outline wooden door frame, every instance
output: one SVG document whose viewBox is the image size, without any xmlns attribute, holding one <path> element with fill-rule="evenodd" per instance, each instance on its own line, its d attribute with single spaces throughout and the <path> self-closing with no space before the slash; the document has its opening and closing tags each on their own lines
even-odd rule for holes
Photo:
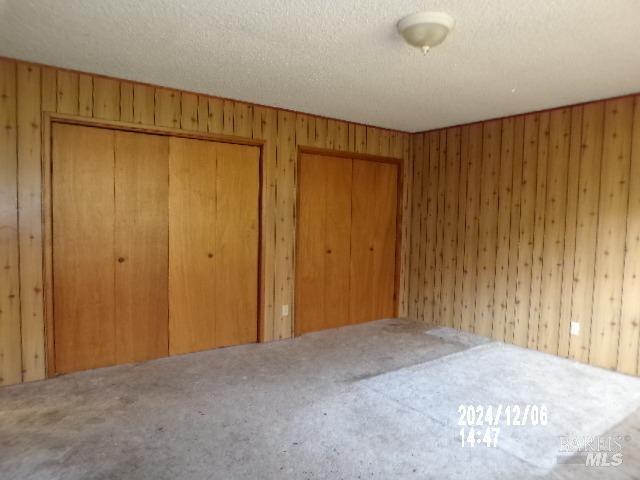
<svg viewBox="0 0 640 480">
<path fill-rule="evenodd" d="M 404 239 L 402 237 L 402 215 L 403 181 L 403 159 L 399 158 L 352 152 L 305 146 L 298 146 L 296 169 L 298 176 L 296 180 L 296 193 L 295 206 L 296 210 L 295 221 L 295 249 L 293 262 L 294 266 L 294 299 L 297 300 L 298 269 L 297 267 L 299 247 L 299 233 L 300 189 L 299 174 L 301 170 L 301 163 L 304 155 L 315 155 L 353 160 L 359 160 L 397 165 L 396 232 L 394 271 L 394 314 L 398 317 L 400 301 L 399 294 L 400 286 L 401 250 Z M 291 327 L 291 335 L 295 338 L 295 329 L 297 302 L 294 300 L 293 310 L 293 321 Z"/>
<path fill-rule="evenodd" d="M 46 379 L 56 376 L 55 365 L 54 318 L 53 305 L 53 240 L 52 229 L 53 225 L 52 184 L 52 124 L 64 124 L 173 137 L 194 139 L 220 143 L 259 147 L 258 170 L 259 179 L 258 194 L 258 266 L 257 291 L 258 295 L 257 342 L 264 342 L 264 277 L 265 245 L 263 239 L 264 193 L 263 185 L 265 140 L 184 130 L 176 128 L 145 125 L 134 123 L 108 120 L 48 112 L 42 112 L 42 136 L 41 140 L 42 150 L 41 166 L 42 176 L 42 194 L 43 256 L 43 294 Z"/>
</svg>

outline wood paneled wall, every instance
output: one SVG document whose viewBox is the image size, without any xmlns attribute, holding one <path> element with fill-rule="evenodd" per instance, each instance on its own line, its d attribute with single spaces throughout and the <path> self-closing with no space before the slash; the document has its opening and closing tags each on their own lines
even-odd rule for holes
<svg viewBox="0 0 640 480">
<path fill-rule="evenodd" d="M 0 60 L 0 266 L 0 385 L 45 378 L 45 341 L 43 284 L 42 175 L 41 169 L 42 147 L 42 112 L 53 112 L 153 126 L 263 140 L 262 244 L 263 308 L 261 337 L 265 341 L 290 337 L 295 316 L 294 293 L 295 200 L 297 146 L 307 146 L 400 158 L 404 159 L 403 224 L 401 258 L 399 316 L 405 316 L 407 310 L 410 212 L 411 204 L 411 138 L 409 134 L 202 95 L 5 59 Z M 289 316 L 281 316 L 283 305 L 291 305 Z"/>
<path fill-rule="evenodd" d="M 637 375 L 640 315 L 640 96 L 613 99 L 413 135 L 413 179 L 409 290 L 409 315 L 428 323 L 463 329 L 506 342 Z M 570 322 L 580 322 L 580 335 L 570 336 Z"/>
</svg>

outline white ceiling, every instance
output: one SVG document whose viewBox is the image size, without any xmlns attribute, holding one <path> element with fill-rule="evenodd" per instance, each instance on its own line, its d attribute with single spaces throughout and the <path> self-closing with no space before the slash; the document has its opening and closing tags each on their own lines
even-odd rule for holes
<svg viewBox="0 0 640 480">
<path fill-rule="evenodd" d="M 405 131 L 418 131 L 640 91 L 640 0 L 179 0 L 0 0 L 0 55 L 269 105 Z M 458 23 L 448 39 L 426 56 L 404 44 L 394 27 L 398 18 L 419 10 L 440 10 L 449 12 Z"/>
</svg>

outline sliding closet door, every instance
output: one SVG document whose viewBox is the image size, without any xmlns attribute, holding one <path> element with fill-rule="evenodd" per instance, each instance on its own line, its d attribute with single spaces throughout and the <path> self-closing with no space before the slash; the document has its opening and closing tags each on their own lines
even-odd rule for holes
<svg viewBox="0 0 640 480">
<path fill-rule="evenodd" d="M 393 317 L 395 310 L 394 292 L 396 259 L 397 171 L 397 165 L 370 161 L 354 160 L 353 173 L 351 250 L 351 298 L 350 314 L 352 323 L 359 323 L 376 319 Z"/>
<path fill-rule="evenodd" d="M 352 159 L 315 155 L 305 155 L 301 158 L 299 177 L 299 198 L 297 255 L 296 310 L 295 335 L 349 324 L 349 292 L 350 288 L 349 269 L 351 217 L 351 197 Z"/>
<path fill-rule="evenodd" d="M 178 354 L 214 348 L 216 344 L 216 313 L 215 302 L 216 282 L 215 267 L 216 185 L 216 144 L 206 141 L 171 137 L 170 142 L 169 246 L 170 340 L 170 355 Z"/>
<path fill-rule="evenodd" d="M 225 346 L 257 342 L 258 294 L 259 183 L 259 148 L 228 144 L 217 144 L 216 198 L 215 247 L 214 255 L 215 263 L 215 285 L 216 346 Z"/>
<path fill-rule="evenodd" d="M 170 142 L 170 211 L 169 230 L 170 354 L 176 354 L 257 341 L 258 287 L 259 148 L 222 144 L 192 139 L 172 138 Z"/>
<path fill-rule="evenodd" d="M 116 201 L 115 230 L 116 274 L 115 279 L 116 305 L 116 363 L 130 363 L 168 355 L 168 137 L 126 132 L 115 132 L 115 197 Z"/>
<path fill-rule="evenodd" d="M 114 186 L 114 135 L 112 131 L 93 128 L 54 124 L 52 128 L 53 139 L 52 148 L 53 265 L 53 289 L 55 360 L 56 372 L 61 373 L 115 364 L 115 257 L 113 244 L 115 215 Z"/>
</svg>

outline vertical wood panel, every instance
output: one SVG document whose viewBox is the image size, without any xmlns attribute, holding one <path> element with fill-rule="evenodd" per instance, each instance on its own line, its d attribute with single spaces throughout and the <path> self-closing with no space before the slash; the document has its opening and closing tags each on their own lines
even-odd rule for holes
<svg viewBox="0 0 640 480">
<path fill-rule="evenodd" d="M 514 140 L 515 118 L 510 118 L 502 120 L 500 166 L 499 171 L 498 210 L 496 259 L 495 276 L 495 286 L 492 337 L 497 340 L 504 341 L 506 328 L 507 316 L 508 282 L 511 221 L 513 171 L 514 157 Z"/>
<path fill-rule="evenodd" d="M 208 118 L 209 114 L 208 107 L 208 97 L 200 95 L 198 98 L 197 116 L 198 120 L 198 125 L 197 129 L 201 132 L 208 132 Z"/>
<path fill-rule="evenodd" d="M 19 198 L 18 196 L 20 253 L 20 286 L 22 358 L 23 381 L 39 380 L 45 377 L 44 326 L 43 309 L 42 222 L 41 143 L 41 73 L 39 67 L 23 64 L 17 64 L 17 77 L 18 167 Z"/>
<path fill-rule="evenodd" d="M 135 84 L 133 90 L 133 122 L 145 125 L 155 125 L 155 88 L 145 85 Z"/>
<path fill-rule="evenodd" d="M 547 181 L 547 170 L 549 139 L 549 112 L 542 112 L 540 116 L 538 139 L 539 138 L 538 148 L 535 203 L 535 217 L 533 235 L 533 255 L 531 281 L 531 292 L 527 343 L 528 347 L 534 349 L 538 349 L 538 335 L 541 311 L 541 305 L 540 300 L 541 296 L 543 261 L 546 195 Z"/>
<path fill-rule="evenodd" d="M 18 160 L 16 154 L 17 137 L 16 118 L 16 63 L 0 59 L 0 234 L 0 385 L 18 383 L 22 381 L 20 315 L 19 258 L 18 220 L 17 209 L 18 204 L 17 173 Z"/>
<path fill-rule="evenodd" d="M 253 108 L 251 105 L 244 103 L 236 102 L 234 105 L 234 135 L 244 137 L 250 137 L 251 135 L 252 120 L 253 114 Z"/>
<path fill-rule="evenodd" d="M 222 110 L 223 128 L 222 133 L 226 135 L 234 135 L 234 102 L 230 100 L 224 100 L 222 103 Z"/>
<path fill-rule="evenodd" d="M 518 309 L 518 272 L 519 262 L 518 258 L 519 250 L 520 229 L 523 171 L 525 116 L 516 116 L 514 126 L 513 159 L 511 203 L 511 214 L 509 240 L 509 260 L 507 295 L 507 303 L 505 329 L 505 342 L 514 344 L 514 334 Z"/>
<path fill-rule="evenodd" d="M 289 338 L 292 333 L 292 318 L 293 282 L 294 278 L 293 273 L 294 228 L 295 208 L 294 195 L 296 154 L 295 147 L 295 114 L 278 110 L 277 119 L 277 147 L 276 156 L 277 172 L 276 195 L 276 222 L 275 281 L 275 310 L 274 337 L 280 339 Z M 289 305 L 289 315 L 283 315 L 282 311 L 283 305 Z"/>
<path fill-rule="evenodd" d="M 477 123 L 468 127 L 468 135 L 463 135 L 463 141 L 461 147 L 462 161 L 468 161 L 468 182 L 465 215 L 465 249 L 463 277 L 463 304 L 462 329 L 474 332 L 476 301 L 477 267 L 480 203 L 480 184 L 479 180 L 481 177 L 483 156 L 483 123 Z"/>
<path fill-rule="evenodd" d="M 181 97 L 180 92 L 163 88 L 155 88 L 155 125 L 174 128 L 179 128 L 181 116 Z"/>
<path fill-rule="evenodd" d="M 615 368 L 617 364 L 618 344 L 619 339 L 625 239 L 626 241 L 626 221 L 629 193 L 629 174 L 631 147 L 631 129 L 633 114 L 633 97 L 621 98 L 605 102 L 605 120 L 603 140 L 603 163 L 600 174 L 600 188 L 599 217 L 597 233 L 594 297 L 591 343 L 589 360 L 593 364 L 608 368 Z"/>
<path fill-rule="evenodd" d="M 198 97 L 194 94 L 183 92 L 181 95 L 181 112 L 180 129 L 194 131 L 198 129 Z"/>
<path fill-rule="evenodd" d="M 93 96 L 94 92 L 93 87 L 93 77 L 90 75 L 80 74 L 79 79 L 79 115 L 87 117 L 93 117 Z"/>
<path fill-rule="evenodd" d="M 460 128 L 451 128 L 446 131 L 445 190 L 445 200 L 444 204 L 442 262 L 441 324 L 452 327 L 454 323 L 453 319 L 454 311 L 455 287 L 455 278 L 457 262 L 458 228 L 458 193 L 460 178 Z"/>
<path fill-rule="evenodd" d="M 93 98 L 94 102 L 93 107 L 93 117 L 110 120 L 120 120 L 120 82 L 114 79 L 99 77 L 95 77 L 93 82 L 94 90 Z"/>
<path fill-rule="evenodd" d="M 640 290 L 640 96 L 635 96 L 632 137 L 628 211 L 627 222 L 627 232 L 625 248 L 625 258 L 622 309 L 620 325 L 620 339 L 617 369 L 624 373 L 636 375 L 638 371 L 638 355 L 640 312 L 640 302 L 637 297 Z"/>
<path fill-rule="evenodd" d="M 410 282 L 409 286 L 411 301 L 409 307 L 409 315 L 411 319 L 421 320 L 422 307 L 421 296 L 422 292 L 421 275 L 424 262 L 421 257 L 421 253 L 425 240 L 423 237 L 422 224 L 422 212 L 426 210 L 426 206 L 422 202 L 423 191 L 422 187 L 423 171 L 423 150 L 424 134 L 417 134 L 411 137 L 414 145 L 413 152 L 413 175 L 412 180 L 413 184 L 412 193 L 411 240 L 410 257 Z M 426 171 L 424 175 L 429 174 Z"/>
<path fill-rule="evenodd" d="M 399 289 L 399 307 L 398 316 L 404 318 L 408 316 L 409 304 L 410 241 L 411 235 L 411 207 L 413 166 L 411 150 L 412 146 L 409 135 L 396 132 L 396 148 L 390 147 L 393 156 L 402 154 L 403 161 L 402 174 L 402 202 L 401 231 L 400 236 L 397 240 L 400 244 L 400 265 L 399 280 L 400 284 Z M 390 144 L 393 145 L 393 136 Z"/>
<path fill-rule="evenodd" d="M 522 174 L 521 183 L 519 236 L 518 249 L 518 259 L 515 306 L 516 305 L 513 343 L 526 348 L 528 340 L 528 323 L 530 310 L 534 235 L 537 176 L 537 161 L 539 133 L 539 114 L 530 114 L 525 117 L 524 129 Z"/>
<path fill-rule="evenodd" d="M 437 153 L 438 157 L 437 197 L 435 236 L 435 268 L 434 275 L 433 308 L 432 315 L 435 323 L 440 324 L 443 318 L 442 307 L 443 264 L 443 253 L 444 233 L 446 218 L 445 206 L 446 204 L 446 158 L 447 154 L 446 137 L 446 130 L 441 130 L 438 134 L 438 148 Z"/>
<path fill-rule="evenodd" d="M 580 164 L 583 106 L 576 106 L 571 109 L 571 123 L 570 146 L 567 175 L 567 199 L 564 244 L 564 253 L 562 279 L 560 325 L 558 336 L 558 350 L 557 354 L 563 357 L 567 357 L 569 353 L 569 342 L 572 300 L 574 280 L 573 276 L 574 268 L 574 259 L 576 243 L 576 226 L 578 202 L 578 194 L 580 171 Z"/>
<path fill-rule="evenodd" d="M 539 350 L 549 353 L 557 354 L 562 295 L 564 250 L 567 192 L 568 161 L 570 149 L 571 109 L 560 109 L 550 112 L 549 135 L 549 150 L 548 159 L 544 238 L 543 242 L 540 307 L 540 320 L 537 344 Z"/>
<path fill-rule="evenodd" d="M 464 312 L 464 273 L 466 218 L 466 208 L 468 180 L 469 161 L 466 155 L 468 155 L 469 127 L 466 126 L 461 128 L 457 140 L 457 145 L 460 167 L 460 172 L 457 190 L 458 190 L 457 234 L 457 243 L 455 255 L 456 259 L 454 303 L 453 320 L 453 327 L 458 329 L 462 328 Z"/>
<path fill-rule="evenodd" d="M 60 70 L 57 73 L 57 109 L 58 113 L 77 115 L 79 111 L 79 101 L 78 97 L 79 91 L 79 83 L 78 74 L 74 72 Z"/>
<path fill-rule="evenodd" d="M 132 82 L 121 81 L 120 84 L 120 120 L 124 122 L 134 122 L 134 86 Z"/>
<path fill-rule="evenodd" d="M 42 109 L 43 112 L 57 112 L 57 75 L 55 69 L 48 67 L 42 67 L 41 78 L 41 87 Z"/>
<path fill-rule="evenodd" d="M 584 362 L 588 361 L 593 303 L 594 272 L 598 216 L 598 206 L 600 191 L 600 177 L 604 119 L 604 102 L 586 105 L 583 110 L 582 138 L 580 161 L 578 204 L 576 218 L 576 243 L 574 259 L 574 286 L 573 290 L 571 320 L 581 325 L 579 335 L 570 337 L 569 354 L 572 359 Z"/>
<path fill-rule="evenodd" d="M 478 248 L 476 296 L 475 333 L 486 336 L 491 336 L 494 299 L 494 291 L 496 260 L 496 251 L 498 196 L 500 164 L 501 121 L 485 122 L 483 132 L 483 158 L 481 176 L 481 185 Z"/>
<path fill-rule="evenodd" d="M 439 321 L 436 317 L 435 278 L 437 273 L 436 269 L 437 227 L 439 166 L 440 156 L 440 140 L 438 132 L 430 132 L 425 138 L 424 151 L 428 149 L 429 154 L 425 156 L 425 163 L 422 169 L 426 170 L 428 161 L 428 175 L 423 177 L 423 191 L 427 192 L 426 204 L 427 204 L 425 225 L 424 230 L 426 238 L 426 246 L 424 255 L 425 263 L 423 277 L 423 321 L 430 324 Z"/>
<path fill-rule="evenodd" d="M 224 105 L 222 100 L 217 98 L 209 98 L 208 103 L 209 105 L 208 130 L 211 133 L 218 134 L 222 134 L 224 131 Z"/>
</svg>

